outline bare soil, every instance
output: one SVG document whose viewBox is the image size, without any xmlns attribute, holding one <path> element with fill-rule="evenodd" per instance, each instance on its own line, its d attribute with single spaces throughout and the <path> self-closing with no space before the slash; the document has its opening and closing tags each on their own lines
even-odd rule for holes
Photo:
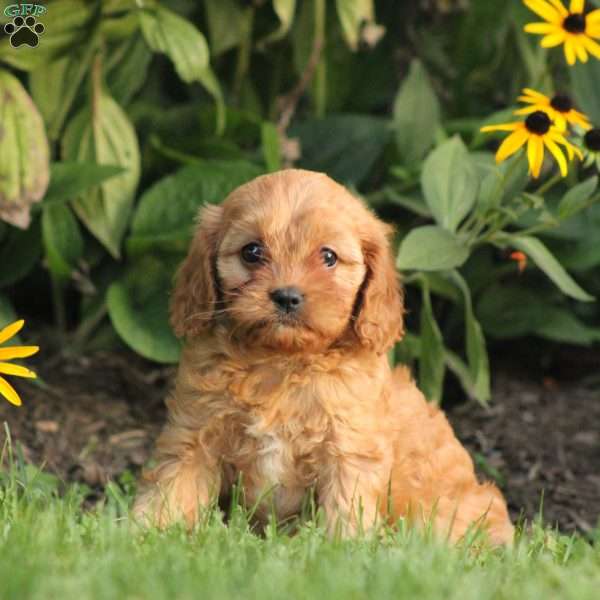
<svg viewBox="0 0 600 600">
<path fill-rule="evenodd" d="M 459 437 L 473 455 L 482 477 L 496 479 L 506 494 L 513 517 L 531 520 L 539 514 L 543 495 L 543 518 L 546 523 L 558 526 L 562 531 L 588 533 L 600 523 L 600 388 L 597 382 L 586 384 L 520 375 L 510 370 L 502 370 L 495 378 L 493 400 L 488 409 L 469 403 L 458 404 L 448 409 L 449 417 Z M 8 423 L 13 441 L 20 445 L 25 459 L 55 474 L 65 482 L 77 481 L 86 483 L 91 488 L 90 503 L 103 496 L 104 485 L 128 472 L 136 476 L 148 458 L 165 417 L 164 400 L 174 368 L 161 368 L 127 352 L 64 359 L 57 357 L 36 366 L 43 382 L 39 385 L 19 382 L 24 405 L 20 409 L 0 401 L 0 420 Z M 0 449 L 6 435 L 0 430 Z"/>
</svg>

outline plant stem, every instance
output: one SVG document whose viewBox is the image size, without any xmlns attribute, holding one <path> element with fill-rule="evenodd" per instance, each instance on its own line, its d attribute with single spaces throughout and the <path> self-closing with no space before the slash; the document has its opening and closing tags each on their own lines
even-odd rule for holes
<svg viewBox="0 0 600 600">
<path fill-rule="evenodd" d="M 238 52 L 236 66 L 232 88 L 232 93 L 235 104 L 239 104 L 240 97 L 244 80 L 247 76 L 249 68 L 252 49 L 252 39 L 255 11 L 255 6 L 251 5 L 245 10 L 243 22 L 244 24 L 244 30 L 242 40 Z"/>
<path fill-rule="evenodd" d="M 549 179 L 537 189 L 534 193 L 536 195 L 542 195 L 554 187 L 558 183 L 563 179 L 562 175 L 559 172 Z"/>
</svg>

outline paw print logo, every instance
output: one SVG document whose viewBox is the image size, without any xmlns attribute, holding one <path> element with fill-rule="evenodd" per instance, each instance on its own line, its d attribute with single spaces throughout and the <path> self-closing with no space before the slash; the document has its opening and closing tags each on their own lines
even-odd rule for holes
<svg viewBox="0 0 600 600">
<path fill-rule="evenodd" d="M 44 33 L 45 29 L 44 25 L 38 21 L 34 16 L 28 16 L 25 20 L 22 16 L 17 16 L 10 22 L 4 25 L 4 32 L 9 35 L 11 45 L 15 48 L 25 45 L 35 48 L 39 42 L 39 37 Z"/>
</svg>

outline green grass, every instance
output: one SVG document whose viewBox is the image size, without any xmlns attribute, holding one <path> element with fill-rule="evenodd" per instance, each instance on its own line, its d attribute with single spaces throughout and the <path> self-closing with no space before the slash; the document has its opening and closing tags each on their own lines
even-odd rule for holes
<svg viewBox="0 0 600 600">
<path fill-rule="evenodd" d="M 242 510 L 233 510 L 228 526 L 214 510 L 192 534 L 176 527 L 164 532 L 140 530 L 126 517 L 132 494 L 128 486 L 111 485 L 105 503 L 92 511 L 81 508 L 85 489 L 71 485 L 59 495 L 56 479 L 16 460 L 9 469 L 0 474 L 0 599 L 155 599 L 270 598 L 277 599 L 386 598 L 483 600 L 488 599 L 598 599 L 600 595 L 600 532 L 596 543 L 577 537 L 565 537 L 535 524 L 528 534 L 521 534 L 514 548 L 506 550 L 481 549 L 476 542 L 453 549 L 431 538 L 408 531 L 390 531 L 377 538 L 348 541 L 329 541 L 318 524 L 310 520 L 292 537 L 270 526 L 263 537 L 252 534 Z"/>
</svg>

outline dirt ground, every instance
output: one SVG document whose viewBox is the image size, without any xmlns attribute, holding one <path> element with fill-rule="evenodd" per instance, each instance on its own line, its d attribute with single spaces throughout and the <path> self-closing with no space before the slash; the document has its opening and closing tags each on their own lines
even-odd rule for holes
<svg viewBox="0 0 600 600">
<path fill-rule="evenodd" d="M 482 477 L 493 477 L 499 482 L 507 497 L 512 516 L 532 519 L 539 513 L 542 494 L 544 520 L 566 532 L 588 533 L 600 523 L 600 382 L 591 380 L 587 383 L 564 381 L 516 373 L 514 369 L 501 368 L 495 378 L 493 400 L 489 409 L 470 404 L 456 403 L 448 411 L 458 436 L 472 453 Z M 44 385 L 20 385 L 24 406 L 18 409 L 0 400 L 0 422 L 7 421 L 13 440 L 21 444 L 24 458 L 54 473 L 64 481 L 82 481 L 91 487 L 90 502 L 101 497 L 105 485 L 127 471 L 136 475 L 148 458 L 165 416 L 163 400 L 173 373 L 173 368 L 159 368 L 131 354 L 101 354 L 68 359 L 56 358 L 37 366 Z M 0 449 L 5 432 L 0 430 Z"/>
</svg>

